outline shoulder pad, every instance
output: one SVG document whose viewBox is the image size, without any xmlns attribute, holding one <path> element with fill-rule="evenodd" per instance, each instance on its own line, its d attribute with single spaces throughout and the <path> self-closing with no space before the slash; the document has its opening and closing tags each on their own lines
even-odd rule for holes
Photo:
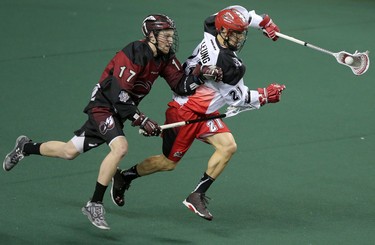
<svg viewBox="0 0 375 245">
<path fill-rule="evenodd" d="M 145 66 L 153 57 L 152 51 L 148 45 L 143 41 L 136 41 L 129 44 L 121 50 L 125 53 L 125 54 L 133 63 L 141 66 Z"/>
</svg>

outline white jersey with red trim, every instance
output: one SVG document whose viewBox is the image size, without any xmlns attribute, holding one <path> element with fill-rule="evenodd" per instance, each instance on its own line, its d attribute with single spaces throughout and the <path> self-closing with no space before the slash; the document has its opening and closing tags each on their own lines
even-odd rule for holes
<svg viewBox="0 0 375 245">
<path fill-rule="evenodd" d="M 237 57 L 236 53 L 226 48 L 222 48 L 219 44 L 215 36 L 216 34 L 214 22 L 215 16 L 211 16 L 205 20 L 205 29 L 204 38 L 184 64 L 185 72 L 190 73 L 197 64 L 206 65 L 215 65 L 223 69 L 223 82 L 217 82 L 210 80 L 206 80 L 204 84 L 197 88 L 195 94 L 188 96 L 174 96 L 174 100 L 180 104 L 199 114 L 211 114 L 226 105 L 235 106 L 239 106 L 260 108 L 259 95 L 258 91 L 249 89 L 244 83 L 243 78 L 246 68 L 241 59 Z"/>
</svg>

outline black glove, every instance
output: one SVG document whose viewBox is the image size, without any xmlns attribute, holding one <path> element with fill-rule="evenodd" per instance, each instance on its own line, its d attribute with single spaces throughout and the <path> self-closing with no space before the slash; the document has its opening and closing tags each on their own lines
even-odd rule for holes
<svg viewBox="0 0 375 245">
<path fill-rule="evenodd" d="M 143 113 L 137 113 L 132 117 L 136 120 L 133 121 L 131 125 L 134 126 L 138 126 L 144 131 L 143 135 L 146 136 L 159 136 L 161 132 L 161 129 L 158 124 L 154 121 L 145 116 Z"/>
</svg>

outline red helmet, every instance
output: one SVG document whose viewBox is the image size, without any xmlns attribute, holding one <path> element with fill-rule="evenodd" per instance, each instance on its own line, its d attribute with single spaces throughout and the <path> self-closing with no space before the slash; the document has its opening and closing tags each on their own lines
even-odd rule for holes
<svg viewBox="0 0 375 245">
<path fill-rule="evenodd" d="M 247 30 L 249 25 L 248 22 L 244 16 L 238 10 L 234 9 L 224 9 L 219 12 L 216 16 L 215 21 L 215 26 L 217 31 L 219 32 L 224 28 L 230 30 L 228 31 L 233 31 L 242 32 Z"/>
<path fill-rule="evenodd" d="M 148 16 L 143 20 L 142 27 L 142 31 L 145 37 L 148 37 L 151 32 L 153 32 L 167 29 L 171 29 L 176 30 L 176 28 L 173 20 L 167 16 L 162 14 L 154 14 Z"/>
</svg>

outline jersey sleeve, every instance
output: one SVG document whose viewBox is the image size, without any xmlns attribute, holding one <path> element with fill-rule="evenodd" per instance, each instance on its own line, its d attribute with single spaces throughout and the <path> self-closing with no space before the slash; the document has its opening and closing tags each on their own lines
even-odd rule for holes
<svg viewBox="0 0 375 245">
<path fill-rule="evenodd" d="M 259 94 L 257 90 L 250 90 L 244 83 L 242 78 L 236 85 L 232 85 L 223 83 L 218 84 L 218 88 L 226 103 L 227 104 L 231 106 L 242 107 L 253 107 L 257 109 L 260 109 Z"/>
<path fill-rule="evenodd" d="M 205 19 L 204 24 L 204 32 L 208 33 L 214 36 L 216 35 L 215 19 L 216 15 L 217 14 L 213 15 L 212 15 Z"/>
<path fill-rule="evenodd" d="M 171 58 L 167 60 L 163 70 L 161 71 L 160 76 L 164 78 L 172 90 L 176 90 L 178 86 L 178 84 L 183 77 L 184 75 L 181 64 L 177 58 L 175 57 L 177 56 L 172 56 Z"/>
<path fill-rule="evenodd" d="M 203 83 L 196 77 L 190 73 L 185 74 L 181 64 L 177 58 L 174 56 L 169 59 L 167 63 L 161 74 L 161 76 L 165 79 L 172 90 L 174 92 L 178 95 L 184 96 L 193 94 L 198 86 Z"/>
</svg>

